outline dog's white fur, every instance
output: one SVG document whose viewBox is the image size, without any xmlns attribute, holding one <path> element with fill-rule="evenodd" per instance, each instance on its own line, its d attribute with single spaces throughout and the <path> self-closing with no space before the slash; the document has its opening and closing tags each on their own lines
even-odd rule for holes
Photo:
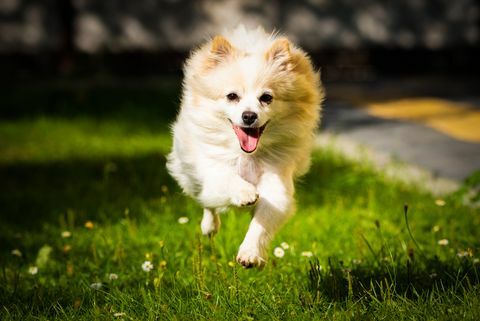
<svg viewBox="0 0 480 321">
<path fill-rule="evenodd" d="M 319 78 L 306 54 L 283 37 L 273 34 L 266 34 L 262 29 L 250 30 L 240 27 L 231 33 L 216 37 L 192 53 L 185 66 L 181 109 L 173 126 L 173 148 L 167 163 L 168 170 L 187 194 L 198 200 L 205 209 L 201 225 L 203 234 L 215 234 L 220 226 L 219 212 L 231 205 L 239 207 L 255 204 L 255 212 L 244 240 L 240 246 L 236 261 L 246 267 L 262 265 L 267 259 L 266 250 L 269 242 L 279 228 L 294 211 L 294 179 L 308 170 L 315 131 L 319 122 L 319 114 L 323 93 Z M 254 153 L 243 152 L 231 124 L 242 125 L 242 114 L 245 110 L 258 114 L 257 127 L 268 123 Z M 270 104 L 263 103 L 258 99 L 266 91 L 274 97 Z M 239 94 L 239 101 L 231 102 L 225 97 L 232 92 Z"/>
</svg>

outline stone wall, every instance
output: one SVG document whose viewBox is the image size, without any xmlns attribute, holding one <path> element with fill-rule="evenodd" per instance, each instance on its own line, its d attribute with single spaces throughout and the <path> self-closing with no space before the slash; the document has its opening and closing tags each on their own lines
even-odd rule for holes
<svg viewBox="0 0 480 321">
<path fill-rule="evenodd" d="M 171 50 L 184 51 L 202 42 L 206 37 L 241 23 L 250 26 L 262 25 L 268 30 L 276 29 L 286 34 L 309 50 L 317 50 L 325 48 L 370 48 L 375 47 L 408 49 L 415 48 L 438 49 L 478 45 L 480 37 L 480 4 L 473 0 L 404 0 L 400 1 L 348 0 L 288 0 L 284 1 L 186 0 L 0 0 L 0 52 L 36 52 L 61 50 L 67 48 L 89 53 L 105 51 L 114 52 L 142 50 L 167 51 Z"/>
</svg>

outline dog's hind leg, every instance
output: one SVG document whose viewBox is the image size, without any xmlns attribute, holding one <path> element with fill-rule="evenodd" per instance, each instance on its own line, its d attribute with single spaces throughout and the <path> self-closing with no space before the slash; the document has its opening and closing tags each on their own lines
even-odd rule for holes
<svg viewBox="0 0 480 321">
<path fill-rule="evenodd" d="M 202 234 L 212 236 L 217 233 L 220 227 L 221 223 L 219 215 L 218 210 L 214 209 L 204 208 L 203 217 L 201 222 L 201 226 Z"/>
</svg>

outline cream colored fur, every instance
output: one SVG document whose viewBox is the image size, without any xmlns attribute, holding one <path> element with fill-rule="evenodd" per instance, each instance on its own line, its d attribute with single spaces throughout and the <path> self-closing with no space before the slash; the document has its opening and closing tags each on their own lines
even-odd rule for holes
<svg viewBox="0 0 480 321">
<path fill-rule="evenodd" d="M 173 148 L 168 157 L 167 169 L 187 194 L 196 199 L 205 208 L 201 228 L 204 234 L 215 234 L 220 226 L 219 212 L 230 205 L 239 207 L 255 204 L 254 215 L 244 240 L 240 246 L 237 261 L 245 267 L 264 265 L 267 258 L 267 247 L 274 234 L 294 211 L 294 179 L 308 170 L 314 134 L 319 122 L 319 114 L 323 93 L 319 78 L 306 54 L 283 37 L 273 34 L 266 34 L 263 29 L 249 30 L 239 26 L 235 31 L 216 37 L 192 53 L 185 65 L 181 108 L 173 127 Z M 243 152 L 231 124 L 242 125 L 242 115 L 243 111 L 252 111 L 258 114 L 257 127 L 267 124 L 256 150 L 250 154 Z M 273 100 L 268 106 L 258 99 L 265 92 L 271 93 Z M 225 97 L 233 91 L 239 95 L 239 101 L 231 102 Z"/>
</svg>

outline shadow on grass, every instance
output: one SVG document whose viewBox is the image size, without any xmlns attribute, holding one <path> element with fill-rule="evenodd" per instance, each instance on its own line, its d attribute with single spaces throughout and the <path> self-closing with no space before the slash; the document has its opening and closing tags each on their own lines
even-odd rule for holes
<svg viewBox="0 0 480 321">
<path fill-rule="evenodd" d="M 469 290 L 476 287 L 480 284 L 480 265 L 474 263 L 470 257 L 464 257 L 457 260 L 442 261 L 437 257 L 415 259 L 410 251 L 410 256 L 404 263 L 394 262 L 383 262 L 371 264 L 362 263 L 348 267 L 341 261 L 330 259 L 327 267 L 322 267 L 317 260 L 310 261 L 309 278 L 309 287 L 314 296 L 324 296 L 330 300 L 344 302 L 348 300 L 363 300 L 361 299 L 384 301 L 400 296 L 411 298 L 425 297 L 434 292 L 460 294 L 467 289 Z"/>
<path fill-rule="evenodd" d="M 161 154 L 150 154 L 133 158 L 111 158 L 104 160 L 71 160 L 41 164 L 26 164 L 6 165 L 0 167 L 0 207 L 2 211 L 0 218 L 2 229 L 11 228 L 18 231 L 34 230 L 41 227 L 42 223 L 55 223 L 70 212 L 75 213 L 75 219 L 80 222 L 87 219 L 102 220 L 111 222 L 123 216 L 126 208 L 134 209 L 154 204 L 165 194 L 179 189 L 165 170 L 165 157 Z"/>
<path fill-rule="evenodd" d="M 29 160 L 19 163 L 12 162 L 0 165 L 0 229 L 9 233 L 0 233 L 0 244 L 5 245 L 5 239 L 10 232 L 33 230 L 39 228 L 43 222 L 57 222 L 60 216 L 66 216 L 67 212 L 75 212 L 76 219 L 115 219 L 116 215 L 121 216 L 125 208 L 141 206 L 145 201 L 161 197 L 163 185 L 170 191 L 178 188 L 165 171 L 165 156 L 158 154 L 146 154 L 135 157 L 106 157 L 102 159 L 71 159 L 39 163 Z M 1 89 L 2 103 L 0 110 L 0 118 L 6 123 L 24 119 L 53 118 L 88 118 L 113 123 L 118 120 L 134 129 L 146 129 L 156 133 L 164 134 L 168 125 L 174 118 L 178 107 L 179 79 L 174 77 L 149 84 L 139 83 L 120 84 L 78 83 L 71 82 L 27 85 L 19 87 Z"/>
</svg>

